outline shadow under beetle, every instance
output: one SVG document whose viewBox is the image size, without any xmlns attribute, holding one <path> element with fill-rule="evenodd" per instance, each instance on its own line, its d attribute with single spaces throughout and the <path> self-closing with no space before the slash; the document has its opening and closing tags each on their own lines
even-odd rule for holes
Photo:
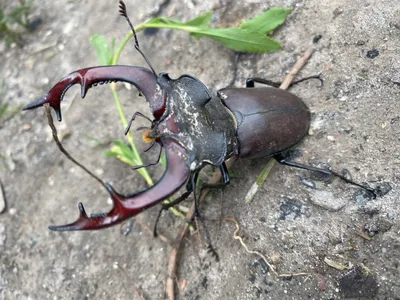
<svg viewBox="0 0 400 300">
<path fill-rule="evenodd" d="M 59 122 L 62 118 L 60 104 L 67 90 L 74 84 L 81 84 L 81 95 L 83 99 L 90 88 L 99 84 L 121 81 L 133 84 L 147 100 L 154 118 L 151 122 L 151 130 L 145 134 L 146 140 L 158 144 L 165 149 L 167 164 L 166 171 L 156 185 L 142 191 L 126 196 L 119 194 L 109 183 L 105 185 L 114 205 L 110 212 L 88 216 L 79 202 L 80 215 L 77 221 L 63 226 L 49 226 L 53 230 L 63 231 L 70 230 L 89 230 L 105 228 L 124 221 L 170 197 L 186 184 L 187 192 L 169 205 L 163 205 L 165 209 L 188 197 L 191 192 L 196 190 L 196 183 L 199 172 L 207 164 L 219 167 L 223 180 L 222 184 L 229 184 L 229 177 L 225 161 L 233 156 L 248 158 L 273 157 L 281 164 L 337 176 L 347 182 L 360 187 L 375 195 L 374 189 L 354 182 L 329 169 L 322 169 L 285 160 L 284 152 L 299 142 L 307 134 L 310 122 L 310 111 L 301 99 L 287 91 L 271 87 L 254 88 L 254 82 L 265 82 L 256 78 L 247 80 L 246 88 L 225 88 L 218 91 L 216 95 L 211 94 L 203 83 L 189 75 L 183 75 L 177 79 L 171 79 L 167 73 L 156 74 L 152 66 L 140 49 L 133 27 L 127 15 L 124 2 L 120 0 L 120 14 L 126 18 L 133 32 L 135 40 L 135 47 L 143 56 L 151 70 L 135 66 L 105 66 L 80 69 L 66 76 L 51 89 L 46 96 L 22 108 L 27 111 L 48 104 L 55 110 Z M 133 115 L 130 124 L 137 115 L 144 116 L 138 112 Z"/>
</svg>

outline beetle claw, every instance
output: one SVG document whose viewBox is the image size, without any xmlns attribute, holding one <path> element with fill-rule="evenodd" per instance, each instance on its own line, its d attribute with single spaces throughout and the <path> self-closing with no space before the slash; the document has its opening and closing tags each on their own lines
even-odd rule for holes
<svg viewBox="0 0 400 300">
<path fill-rule="evenodd" d="M 72 223 L 66 225 L 56 226 L 51 226 L 47 227 L 51 230 L 56 231 L 66 231 L 79 230 L 79 228 L 77 225 L 82 223 L 84 221 L 90 219 L 86 212 L 82 203 L 80 202 L 78 205 L 79 212 L 80 214 L 78 220 Z"/>
<path fill-rule="evenodd" d="M 146 98 L 152 109 L 153 113 L 163 114 L 164 101 L 160 94 L 157 94 L 157 82 L 154 74 L 150 71 L 144 68 L 132 66 L 105 66 L 101 67 L 97 67 L 81 69 L 71 73 L 65 77 L 54 86 L 47 95 L 38 100 L 23 107 L 23 110 L 28 110 L 37 108 L 47 103 L 56 111 L 58 121 L 62 121 L 60 104 L 65 94 L 70 87 L 76 84 L 81 84 L 81 97 L 84 98 L 91 87 L 100 84 L 109 83 L 119 81 L 127 82 L 135 85 Z"/>
<path fill-rule="evenodd" d="M 167 162 L 167 168 L 165 173 L 157 184 L 143 191 L 130 195 L 125 196 L 118 193 L 108 182 L 104 184 L 113 202 L 113 207 L 108 213 L 94 214 L 88 216 L 82 203 L 78 203 L 79 213 L 79 218 L 74 222 L 66 225 L 58 226 L 49 226 L 49 230 L 61 231 L 84 230 L 94 230 L 108 227 L 121 222 L 132 217 L 146 209 L 153 206 L 172 195 L 184 185 L 190 175 L 190 171 L 187 164 L 187 151 L 173 140 L 165 140 L 163 144 L 166 150 Z"/>
<path fill-rule="evenodd" d="M 114 208 L 108 213 L 95 213 L 90 215 L 90 218 L 87 214 L 81 201 L 78 205 L 79 212 L 79 216 L 76 221 L 66 225 L 56 226 L 51 226 L 47 227 L 51 230 L 60 231 L 89 230 L 96 229 L 112 225 L 114 224 L 113 221 L 119 221 L 120 212 L 123 208 L 122 200 L 126 198 L 116 192 L 112 186 L 108 183 L 106 183 L 106 188 L 110 195 L 114 205 Z"/>
<path fill-rule="evenodd" d="M 27 105 L 23 107 L 23 110 L 29 110 L 37 108 L 44 105 L 44 104 L 49 103 L 51 107 L 55 110 L 58 122 L 62 120 L 61 112 L 61 108 L 60 105 L 51 101 L 48 101 L 48 98 L 49 94 L 47 94 L 47 95 Z"/>
</svg>

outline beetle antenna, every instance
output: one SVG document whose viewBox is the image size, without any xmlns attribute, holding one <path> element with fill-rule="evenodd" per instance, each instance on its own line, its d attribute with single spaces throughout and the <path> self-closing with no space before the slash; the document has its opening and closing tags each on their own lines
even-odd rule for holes
<svg viewBox="0 0 400 300">
<path fill-rule="evenodd" d="M 151 64 L 147 58 L 141 50 L 139 46 L 139 43 L 136 34 L 135 30 L 127 14 L 126 7 L 125 3 L 121 0 L 119 1 L 119 5 L 120 11 L 119 9 L 120 15 L 124 17 L 128 23 L 133 33 L 133 36 L 135 40 L 135 47 L 137 51 L 141 54 L 152 71 L 156 77 L 158 77 L 154 69 Z"/>
</svg>

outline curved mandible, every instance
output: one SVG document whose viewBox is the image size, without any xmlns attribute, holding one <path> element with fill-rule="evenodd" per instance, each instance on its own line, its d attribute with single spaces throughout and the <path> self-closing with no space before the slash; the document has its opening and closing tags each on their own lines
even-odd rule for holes
<svg viewBox="0 0 400 300">
<path fill-rule="evenodd" d="M 48 103 L 56 112 L 58 121 L 62 120 L 60 105 L 67 90 L 73 85 L 77 83 L 81 85 L 81 97 L 84 98 L 88 90 L 93 86 L 100 84 L 122 81 L 130 83 L 136 86 L 140 92 L 144 95 L 148 102 L 153 113 L 156 118 L 161 116 L 165 107 L 165 101 L 162 90 L 157 83 L 157 79 L 151 71 L 145 68 L 133 66 L 102 66 L 96 67 L 81 69 L 71 73 L 58 82 L 44 97 L 25 106 L 22 110 L 27 110 L 34 109 Z"/>
<path fill-rule="evenodd" d="M 172 139 L 163 140 L 163 145 L 165 148 L 167 160 L 167 166 L 166 171 L 157 184 L 147 189 L 130 196 L 124 196 L 116 192 L 110 184 L 106 184 L 107 189 L 114 204 L 113 208 L 110 212 L 102 214 L 94 214 L 89 217 L 84 210 L 82 203 L 78 205 L 80 212 L 78 220 L 67 225 L 59 226 L 49 226 L 49 229 L 57 231 L 88 230 L 93 230 L 105 228 L 119 223 L 136 215 L 146 209 L 157 204 L 171 196 L 183 186 L 189 178 L 190 172 L 188 165 L 188 158 L 186 150 Z"/>
</svg>

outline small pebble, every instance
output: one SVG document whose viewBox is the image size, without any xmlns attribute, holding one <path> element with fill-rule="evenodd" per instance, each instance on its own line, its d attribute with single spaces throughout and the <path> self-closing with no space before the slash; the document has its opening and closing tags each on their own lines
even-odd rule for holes
<svg viewBox="0 0 400 300">
<path fill-rule="evenodd" d="M 354 193 L 354 196 L 353 196 L 356 203 L 356 204 L 361 205 L 365 205 L 365 204 L 373 199 L 373 194 L 361 188 Z"/>
<path fill-rule="evenodd" d="M 347 169 L 343 169 L 342 172 L 342 174 L 346 179 L 351 181 L 352 179 L 352 177 L 349 170 Z"/>
<path fill-rule="evenodd" d="M 307 187 L 314 189 L 316 188 L 316 185 L 314 181 L 310 180 L 310 179 L 305 177 L 301 177 L 300 179 L 302 184 Z"/>
<path fill-rule="evenodd" d="M 1 222 L 0 225 L 0 247 L 4 246 L 4 244 L 6 240 L 6 228 Z"/>
<path fill-rule="evenodd" d="M 333 12 L 333 19 L 334 19 L 343 13 L 343 9 L 339 7 L 337 7 Z"/>
<path fill-rule="evenodd" d="M 367 58 L 373 59 L 377 57 L 378 55 L 379 57 L 379 51 L 375 49 L 374 49 L 367 51 L 367 55 L 366 53 Z"/>
<path fill-rule="evenodd" d="M 392 189 L 391 185 L 387 182 L 382 182 L 384 183 L 380 183 L 375 189 L 376 190 L 376 194 L 380 197 L 382 197 L 391 191 Z"/>
<path fill-rule="evenodd" d="M 33 125 L 26 123 L 28 124 L 24 124 L 23 127 L 23 131 L 27 131 L 31 130 L 32 126 Z"/>
<path fill-rule="evenodd" d="M 347 203 L 347 200 L 343 198 L 336 198 L 333 193 L 328 191 L 322 190 L 316 190 L 311 194 L 310 195 L 310 201 L 315 205 L 332 212 L 337 211 L 344 207 Z"/>
<path fill-rule="evenodd" d="M 380 221 L 380 231 L 382 232 L 386 232 L 390 230 L 393 224 L 393 223 L 389 221 L 389 220 L 385 218 L 381 218 Z"/>
<path fill-rule="evenodd" d="M 6 203 L 4 193 L 3 187 L 1 181 L 0 183 L 0 214 L 4 212 L 6 208 Z"/>
</svg>

